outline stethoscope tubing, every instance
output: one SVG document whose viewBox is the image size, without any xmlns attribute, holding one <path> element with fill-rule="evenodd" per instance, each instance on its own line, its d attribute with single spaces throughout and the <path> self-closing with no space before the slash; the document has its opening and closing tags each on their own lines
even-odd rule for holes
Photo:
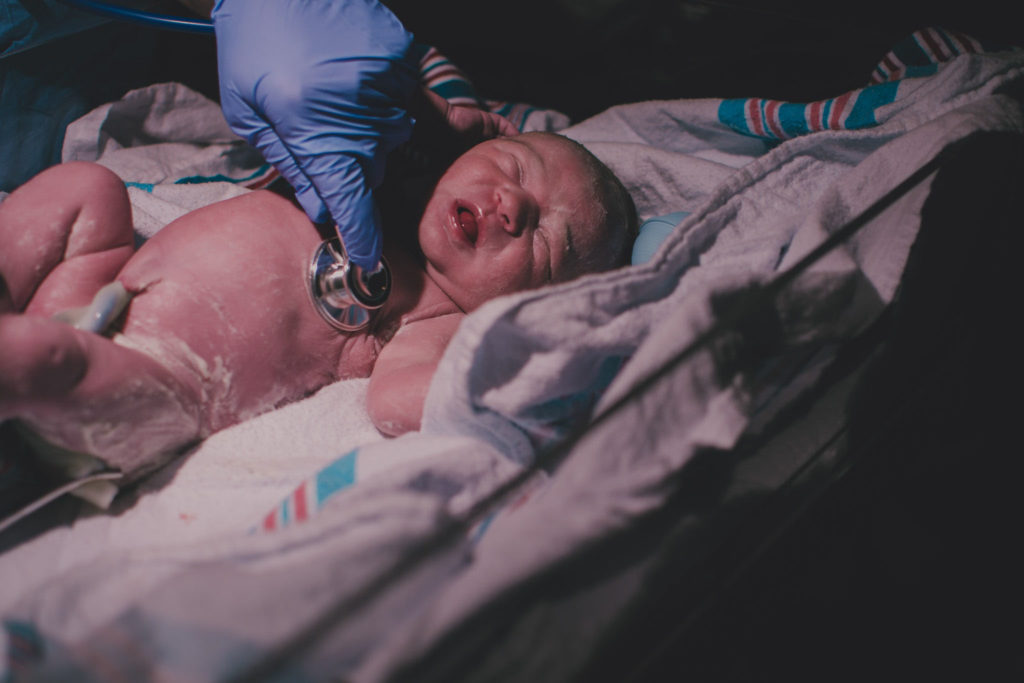
<svg viewBox="0 0 1024 683">
<path fill-rule="evenodd" d="M 110 18 L 141 24 L 163 29 L 194 33 L 213 35 L 214 29 L 211 21 L 204 19 L 161 14 L 150 12 L 93 0 L 59 0 L 65 4 L 96 14 Z"/>
</svg>

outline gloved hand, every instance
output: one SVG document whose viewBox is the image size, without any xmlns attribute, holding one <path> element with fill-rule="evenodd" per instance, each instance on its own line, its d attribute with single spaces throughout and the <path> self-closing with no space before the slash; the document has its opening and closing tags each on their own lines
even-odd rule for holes
<svg viewBox="0 0 1024 683">
<path fill-rule="evenodd" d="M 217 0 L 211 13 L 216 33 L 222 111 L 232 129 L 263 153 L 296 190 L 296 198 L 313 222 L 334 221 L 351 261 L 368 271 L 378 266 L 383 239 L 371 191 L 383 180 L 386 153 L 409 138 L 413 122 L 407 112 L 418 87 L 418 66 L 409 54 L 412 37 L 390 11 L 375 0 Z"/>
</svg>

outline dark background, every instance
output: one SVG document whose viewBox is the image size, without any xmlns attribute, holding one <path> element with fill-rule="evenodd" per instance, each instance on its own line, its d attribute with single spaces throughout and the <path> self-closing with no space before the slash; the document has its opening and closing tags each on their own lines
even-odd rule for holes
<svg viewBox="0 0 1024 683">
<path fill-rule="evenodd" d="M 796 100 L 825 98 L 864 84 L 872 68 L 895 41 L 923 26 L 938 25 L 958 29 L 984 39 L 1019 44 L 1023 34 L 1020 22 L 1010 19 L 1013 3 L 988 0 L 947 5 L 940 2 L 866 0 L 855 4 L 783 0 L 674 1 L 668 0 L 522 0 L 512 3 L 465 0 L 391 0 L 387 2 L 419 38 L 435 45 L 462 66 L 488 95 L 551 106 L 579 119 L 617 103 L 653 98 L 759 96 Z"/>
<path fill-rule="evenodd" d="M 643 99 L 758 96 L 797 101 L 825 98 L 864 85 L 873 67 L 894 43 L 921 26 L 938 25 L 959 29 L 987 41 L 1024 46 L 1024 30 L 1012 11 L 1017 3 L 1001 0 L 974 0 L 958 3 L 868 0 L 842 4 L 805 0 L 534 0 L 385 0 L 421 41 L 435 45 L 466 71 L 484 96 L 558 109 L 577 121 L 613 105 Z M 63 127 L 95 106 L 120 97 L 126 90 L 162 81 L 180 81 L 214 99 L 217 95 L 215 42 L 208 36 L 158 30 L 125 23 L 111 23 L 0 58 L 0 191 L 10 191 L 47 165 L 59 162 Z M 61 20 L 67 10 L 55 0 L 18 0 L 44 26 Z M 154 10 L 176 15 L 186 12 L 174 0 L 155 0 Z"/>
</svg>

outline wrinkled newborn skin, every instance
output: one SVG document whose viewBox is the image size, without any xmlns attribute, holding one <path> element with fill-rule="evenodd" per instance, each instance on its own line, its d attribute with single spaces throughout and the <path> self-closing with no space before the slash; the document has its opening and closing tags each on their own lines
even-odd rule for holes
<svg viewBox="0 0 1024 683">
<path fill-rule="evenodd" d="M 126 266 L 117 278 L 136 298 L 132 301 L 120 335 L 114 341 L 187 368 L 188 392 L 213 407 L 200 431 L 205 434 L 304 395 L 338 378 L 368 376 L 380 347 L 373 334 L 343 335 L 328 327 L 311 306 L 306 288 L 308 262 L 321 237 L 305 216 L 284 199 L 268 192 L 256 192 L 192 212 L 175 229 L 160 231 Z M 251 224 L 254 217 L 270 229 Z"/>
<path fill-rule="evenodd" d="M 96 454 L 134 477 L 159 465 L 178 450 L 218 430 L 285 403 L 295 401 L 340 378 L 368 377 L 383 344 L 400 324 L 416 318 L 417 304 L 445 307 L 422 293 L 422 273 L 404 253 L 387 254 L 392 267 L 407 273 L 367 331 L 342 335 L 325 323 L 311 305 L 306 288 L 308 263 L 322 237 L 301 211 L 283 197 L 260 190 L 188 213 L 161 231 L 133 255 L 116 277 L 134 297 L 109 338 L 77 331 L 48 317 L 74 299 L 68 289 L 88 289 L 71 277 L 54 286 L 54 275 L 35 293 L 25 315 L 0 315 L 0 341 L 8 357 L 20 356 L 17 368 L 6 368 L 0 359 L 0 420 L 15 415 L 45 439 L 68 449 Z M 50 222 L 46 216 L 34 215 L 33 225 Z"/>
<path fill-rule="evenodd" d="M 366 409 L 378 430 L 393 436 L 418 428 L 429 383 L 463 316 L 495 296 L 614 267 L 629 242 L 615 211 L 626 191 L 610 189 L 603 172 L 580 146 L 559 136 L 538 133 L 483 142 L 459 157 L 440 178 L 403 247 L 384 246 L 393 277 L 392 293 L 366 330 L 343 335 L 326 323 L 312 306 L 307 290 L 309 262 L 323 237 L 292 202 L 267 191 L 253 192 L 190 212 L 170 224 L 133 254 L 130 207 L 124 186 L 114 174 L 98 165 L 75 162 L 50 168 L 11 194 L 0 206 L 0 275 L 10 290 L 0 289 L 0 420 L 17 417 L 50 443 L 97 456 L 134 479 L 163 463 L 183 448 L 218 430 L 307 395 L 340 378 L 369 377 Z M 81 331 L 50 317 L 59 310 L 87 304 L 99 288 L 116 279 L 134 296 L 107 336 Z"/>
</svg>

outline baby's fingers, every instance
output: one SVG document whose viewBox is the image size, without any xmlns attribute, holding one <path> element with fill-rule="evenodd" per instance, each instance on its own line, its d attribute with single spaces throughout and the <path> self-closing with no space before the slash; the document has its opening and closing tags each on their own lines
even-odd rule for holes
<svg viewBox="0 0 1024 683">
<path fill-rule="evenodd" d="M 493 112 L 486 112 L 485 116 L 487 120 L 485 123 L 485 130 L 489 127 L 493 128 L 494 132 L 490 134 L 490 137 L 512 136 L 519 134 L 519 130 L 505 117 Z"/>
</svg>

